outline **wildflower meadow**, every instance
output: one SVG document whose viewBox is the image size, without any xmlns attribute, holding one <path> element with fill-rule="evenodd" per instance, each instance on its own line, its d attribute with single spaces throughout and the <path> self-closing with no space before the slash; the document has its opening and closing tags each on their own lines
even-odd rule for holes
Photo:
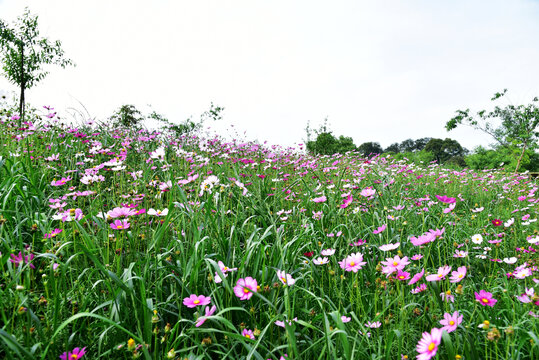
<svg viewBox="0 0 539 360">
<path fill-rule="evenodd" d="M 115 127 L 95 122 L 67 123 L 49 106 L 28 113 L 24 121 L 4 104 L 0 119 L 0 358 L 11 359 L 330 359 L 539 359 L 538 190 L 537 180 L 524 173 L 445 167 L 434 163 L 416 164 L 386 156 L 365 157 L 357 153 L 311 156 L 302 147 L 288 148 L 194 132 L 179 133 L 166 125 L 155 130 Z"/>
</svg>

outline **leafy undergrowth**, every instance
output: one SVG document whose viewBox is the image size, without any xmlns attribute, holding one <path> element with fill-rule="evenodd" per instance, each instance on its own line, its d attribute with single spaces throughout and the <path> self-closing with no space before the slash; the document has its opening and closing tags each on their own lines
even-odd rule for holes
<svg viewBox="0 0 539 360">
<path fill-rule="evenodd" d="M 66 126 L 52 113 L 32 123 L 22 123 L 12 114 L 0 116 L 0 357 L 11 359 L 111 359 L 175 359 L 428 359 L 530 359 L 539 356 L 539 298 L 537 292 L 537 184 L 529 176 L 492 171 L 449 170 L 432 163 L 421 167 L 382 157 L 366 159 L 356 154 L 311 157 L 298 150 L 194 136 L 179 137 L 167 130 L 138 132 L 93 125 Z"/>
</svg>

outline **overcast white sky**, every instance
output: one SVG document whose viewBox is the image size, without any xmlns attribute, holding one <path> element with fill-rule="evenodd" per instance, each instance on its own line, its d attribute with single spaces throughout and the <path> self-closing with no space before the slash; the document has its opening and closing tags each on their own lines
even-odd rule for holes
<svg viewBox="0 0 539 360">
<path fill-rule="evenodd" d="M 470 149 L 477 145 L 493 143 L 489 138 L 468 128 L 445 132 L 444 125 L 458 109 L 478 110 L 491 107 L 490 97 L 496 92 L 509 88 L 508 98 L 500 105 L 526 103 L 539 94 L 539 0 L 468 0 L 318 1 L 206 0 L 188 1 L 50 0 L 46 1 L 0 0 L 0 18 L 10 23 L 29 5 L 31 13 L 39 15 L 40 34 L 52 40 L 61 40 L 66 54 L 78 65 L 72 69 L 50 68 L 50 75 L 26 94 L 33 106 L 52 105 L 62 114 L 69 107 L 81 108 L 79 100 L 96 119 L 104 119 L 123 104 L 133 104 L 146 111 L 147 104 L 173 121 L 181 121 L 192 115 L 196 119 L 211 103 L 225 107 L 223 127 L 233 124 L 249 138 L 287 145 L 303 141 L 308 119 L 315 128 L 328 116 L 334 134 L 351 136 L 357 145 L 367 141 L 377 141 L 384 147 L 408 138 L 433 137 L 451 137 Z M 0 89 L 17 90 L 1 76 Z"/>
</svg>

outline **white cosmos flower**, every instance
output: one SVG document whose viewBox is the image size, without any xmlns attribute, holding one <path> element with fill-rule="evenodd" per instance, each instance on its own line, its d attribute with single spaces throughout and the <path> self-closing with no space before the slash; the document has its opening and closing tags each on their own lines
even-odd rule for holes
<svg viewBox="0 0 539 360">
<path fill-rule="evenodd" d="M 504 225 L 506 227 L 510 227 L 514 222 L 514 218 L 509 219 L 506 223 L 505 221 Z"/>
<path fill-rule="evenodd" d="M 517 258 L 516 257 L 512 257 L 510 258 L 504 258 L 503 261 L 504 262 L 508 264 L 514 264 L 517 260 Z"/>
<path fill-rule="evenodd" d="M 473 243 L 477 244 L 481 244 L 483 242 L 483 238 L 482 235 L 478 234 L 476 234 L 471 237 Z"/>
<path fill-rule="evenodd" d="M 148 211 L 148 215 L 157 216 L 165 216 L 167 215 L 169 211 L 168 208 L 161 210 L 156 210 L 152 208 L 151 207 Z"/>
<path fill-rule="evenodd" d="M 329 263 L 329 261 L 327 257 L 318 257 L 318 258 L 313 260 L 313 263 L 316 265 L 323 265 Z"/>
<path fill-rule="evenodd" d="M 334 249 L 325 249 L 321 251 L 321 255 L 326 256 L 330 256 L 334 254 L 336 250 Z"/>
</svg>

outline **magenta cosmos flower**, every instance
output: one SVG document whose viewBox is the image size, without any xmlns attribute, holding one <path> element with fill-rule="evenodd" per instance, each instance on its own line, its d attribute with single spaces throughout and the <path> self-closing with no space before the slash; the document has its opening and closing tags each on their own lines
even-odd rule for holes
<svg viewBox="0 0 539 360">
<path fill-rule="evenodd" d="M 58 357 L 63 360 L 77 360 L 81 358 L 85 355 L 85 351 L 86 347 L 85 347 L 81 349 L 78 346 L 71 351 L 69 352 L 64 352 L 63 354 Z"/>
<path fill-rule="evenodd" d="M 118 230 L 122 230 L 127 229 L 130 227 L 130 223 L 126 220 L 115 220 L 114 222 L 110 224 L 110 227 L 113 229 Z"/>
<path fill-rule="evenodd" d="M 386 229 L 386 225 L 385 224 L 377 228 L 377 230 L 375 230 L 374 229 L 373 234 L 378 234 L 382 232 Z"/>
<path fill-rule="evenodd" d="M 236 296 L 242 300 L 246 300 L 250 299 L 253 295 L 253 293 L 257 292 L 257 287 L 258 285 L 256 280 L 251 277 L 247 277 L 244 279 L 239 278 L 236 285 L 234 288 L 234 292 Z"/>
<path fill-rule="evenodd" d="M 451 204 L 456 202 L 456 198 L 447 197 L 446 195 L 440 196 L 441 195 L 436 195 L 436 197 L 440 202 L 448 204 Z"/>
<path fill-rule="evenodd" d="M 497 300 L 492 297 L 492 293 L 488 292 L 484 290 L 480 290 L 480 293 L 474 292 L 476 300 L 483 306 L 488 306 L 493 307 L 497 301 Z"/>
<path fill-rule="evenodd" d="M 422 338 L 417 344 L 416 349 L 419 354 L 416 359 L 421 360 L 428 360 L 435 356 L 438 348 L 441 342 L 442 335 L 443 331 L 437 328 L 433 328 L 430 333 L 424 331 Z"/>
<path fill-rule="evenodd" d="M 353 253 L 347 257 L 340 262 L 339 263 L 340 267 L 346 271 L 352 271 L 355 273 L 362 268 L 362 266 L 366 264 L 367 263 L 363 261 L 363 255 L 360 253 Z"/>
<path fill-rule="evenodd" d="M 421 272 L 415 274 L 412 278 L 408 284 L 409 285 L 415 284 L 417 282 L 423 277 L 425 270 L 423 269 L 422 268 Z"/>
<path fill-rule="evenodd" d="M 202 306 L 207 305 L 211 302 L 211 298 L 203 295 L 198 296 L 194 294 L 193 294 L 189 296 L 191 297 L 187 297 L 183 299 L 183 304 L 189 308 L 193 308 L 197 306 Z"/>
<path fill-rule="evenodd" d="M 461 314 L 460 317 L 458 311 L 455 311 L 452 315 L 448 313 L 444 313 L 444 319 L 440 321 L 440 324 L 445 326 L 440 330 L 445 330 L 449 333 L 450 333 L 456 330 L 458 325 L 462 323 L 463 317 Z"/>
<path fill-rule="evenodd" d="M 56 180 L 58 181 L 53 180 L 51 183 L 51 186 L 60 186 L 64 185 L 73 178 L 69 177 L 66 178 L 62 177 L 61 180 Z"/>
</svg>

